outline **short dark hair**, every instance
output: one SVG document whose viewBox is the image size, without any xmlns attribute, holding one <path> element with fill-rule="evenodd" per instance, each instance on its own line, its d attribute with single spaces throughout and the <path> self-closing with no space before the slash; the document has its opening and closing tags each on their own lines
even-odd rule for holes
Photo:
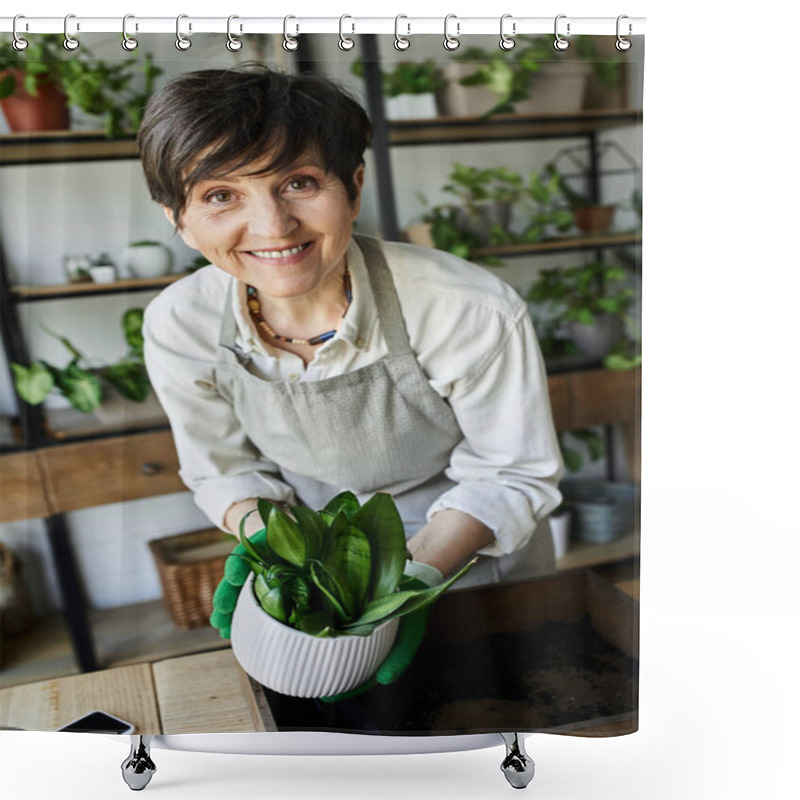
<svg viewBox="0 0 800 800">
<path fill-rule="evenodd" d="M 274 159 L 258 173 L 267 173 L 286 167 L 309 149 L 317 154 L 326 170 L 334 173 L 343 183 L 352 203 L 358 193 L 352 177 L 371 139 L 371 125 L 364 109 L 338 84 L 318 76 L 285 74 L 260 65 L 246 65 L 233 69 L 212 69 L 186 73 L 172 80 L 152 96 L 147 105 L 138 135 L 138 147 L 150 194 L 155 201 L 171 210 L 177 226 L 192 187 L 200 181 L 217 178 L 245 167 L 272 151 Z"/>
</svg>

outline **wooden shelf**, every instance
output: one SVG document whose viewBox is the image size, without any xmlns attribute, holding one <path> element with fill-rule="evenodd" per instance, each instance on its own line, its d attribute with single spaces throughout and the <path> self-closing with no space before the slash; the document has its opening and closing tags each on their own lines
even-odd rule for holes
<svg viewBox="0 0 800 800">
<path fill-rule="evenodd" d="M 494 247 L 478 248 L 470 252 L 472 257 L 478 257 L 492 255 L 503 258 L 515 257 L 560 251 L 571 251 L 600 248 L 617 247 L 641 244 L 641 232 L 622 232 L 596 235 L 588 235 L 560 238 L 528 244 L 513 244 Z"/>
<path fill-rule="evenodd" d="M 148 279 L 125 279 L 105 284 L 99 284 L 91 282 L 84 282 L 47 285 L 20 285 L 12 287 L 12 293 L 19 301 L 31 301 L 61 298 L 73 298 L 83 296 L 97 296 L 107 294 L 160 289 L 184 277 L 190 273 L 179 273 Z"/>
<path fill-rule="evenodd" d="M 545 114 L 533 115 L 499 114 L 488 118 L 478 117 L 439 117 L 434 119 L 394 121 L 390 123 L 388 140 L 391 145 L 409 145 L 475 142 L 494 140 L 507 140 L 575 136 L 601 130 L 642 122 L 642 111 L 635 109 L 616 110 L 590 110 L 566 114 Z"/>
<path fill-rule="evenodd" d="M 397 145 L 433 144 L 558 137 L 576 135 L 638 123 L 642 120 L 642 111 L 637 109 L 589 110 L 574 113 L 530 115 L 501 114 L 490 117 L 441 117 L 430 119 L 394 121 L 390 123 L 389 144 Z M 0 136 L 0 166 L 12 165 L 95 161 L 138 158 L 136 138 L 132 135 L 117 139 L 108 139 L 102 130 L 88 131 L 60 131 L 31 134 L 11 134 Z"/>
<path fill-rule="evenodd" d="M 99 664 L 105 669 L 165 659 L 229 647 L 229 642 L 220 638 L 218 631 L 210 627 L 182 631 L 174 625 L 162 600 L 151 601 L 89 612 Z M 60 613 L 39 618 L 33 628 L 28 632 L 4 638 L 2 666 L 0 670 L 0 688 L 79 674 L 66 625 Z"/>
<path fill-rule="evenodd" d="M 108 139 L 103 131 L 68 131 L 38 132 L 34 134 L 11 134 L 0 136 L 0 166 L 12 165 L 73 162 L 78 161 L 127 159 L 139 158 L 135 136 L 132 135 L 117 139 Z"/>
<path fill-rule="evenodd" d="M 606 544 L 598 545 L 578 543 L 571 543 L 566 554 L 556 562 L 559 571 L 590 567 L 631 558 L 639 556 L 639 538 L 638 531 L 632 531 L 620 538 Z"/>
</svg>

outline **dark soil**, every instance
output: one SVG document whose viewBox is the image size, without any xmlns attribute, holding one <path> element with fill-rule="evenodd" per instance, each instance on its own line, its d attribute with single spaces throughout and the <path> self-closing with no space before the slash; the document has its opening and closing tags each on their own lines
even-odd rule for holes
<svg viewBox="0 0 800 800">
<path fill-rule="evenodd" d="M 601 637 L 586 616 L 580 623 L 548 622 L 535 630 L 491 635 L 469 642 L 436 642 L 427 636 L 411 667 L 393 685 L 377 687 L 356 698 L 332 704 L 286 697 L 261 687 L 280 730 L 319 730 L 390 734 L 443 735 L 449 733 L 544 730 L 636 711 L 637 662 Z"/>
</svg>

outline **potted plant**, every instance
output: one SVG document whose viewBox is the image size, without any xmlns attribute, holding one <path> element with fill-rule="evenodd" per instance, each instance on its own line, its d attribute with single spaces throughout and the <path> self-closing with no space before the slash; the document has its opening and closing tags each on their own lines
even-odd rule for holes
<svg viewBox="0 0 800 800">
<path fill-rule="evenodd" d="M 381 72 L 382 88 L 385 99 L 386 118 L 393 120 L 406 119 L 422 119 L 436 117 L 438 113 L 437 96 L 447 84 L 439 66 L 431 60 L 417 62 L 400 61 L 389 71 Z M 363 77 L 364 73 L 363 61 L 354 61 L 351 71 L 359 77 Z"/>
<path fill-rule="evenodd" d="M 521 35 L 516 37 L 516 46 L 510 50 L 476 47 L 467 48 L 445 67 L 444 74 L 449 81 L 444 105 L 447 114 L 459 116 L 479 115 L 485 117 L 500 113 L 516 113 L 531 114 L 576 112 L 582 108 L 584 92 L 590 68 L 577 60 L 553 54 L 551 41 L 545 37 Z"/>
<path fill-rule="evenodd" d="M 475 249 L 521 243 L 535 243 L 555 232 L 564 232 L 572 226 L 573 218 L 562 197 L 554 180 L 545 181 L 537 174 L 531 174 L 527 182 L 522 175 L 506 167 L 480 168 L 454 163 L 452 172 L 442 190 L 455 196 L 459 203 L 437 205 L 425 213 L 423 220 L 429 227 L 425 234 L 430 237 L 430 242 L 422 240 L 417 232 L 415 241 L 421 244 L 429 244 L 468 259 L 474 259 L 494 267 L 502 263 L 498 258 L 484 253 L 477 259 L 474 253 Z M 427 201 L 420 195 L 421 202 L 426 205 Z"/>
<path fill-rule="evenodd" d="M 374 673 L 392 647 L 399 618 L 429 606 L 471 567 L 470 563 L 444 583 L 420 590 L 414 580 L 403 575 L 407 554 L 403 523 L 390 495 L 379 492 L 362 505 L 350 491 L 337 495 L 319 513 L 302 506 L 290 506 L 285 511 L 261 499 L 257 508 L 265 535 L 248 538 L 244 533 L 245 519 L 240 526 L 241 558 L 252 571 L 238 572 L 247 576 L 237 597 L 231 597 L 223 583 L 216 593 L 212 623 L 223 630 L 230 624 L 231 647 L 242 668 L 258 682 L 284 694 L 303 697 L 323 697 L 339 694 L 360 685 Z"/>
<path fill-rule="evenodd" d="M 125 251 L 124 259 L 127 268 L 134 277 L 141 278 L 154 278 L 168 274 L 172 265 L 172 254 L 161 242 L 150 240 L 139 240 L 129 244 Z"/>
<path fill-rule="evenodd" d="M 599 204 L 587 195 L 577 191 L 570 187 L 562 174 L 552 161 L 545 166 L 543 172 L 554 184 L 561 193 L 572 211 L 575 225 L 578 229 L 587 234 L 597 234 L 607 232 L 611 227 L 617 204 Z"/>
<path fill-rule="evenodd" d="M 88 415 L 100 406 L 104 395 L 104 384 L 111 386 L 123 397 L 141 403 L 145 401 L 150 392 L 150 384 L 146 373 L 143 355 L 143 339 L 142 332 L 143 308 L 134 308 L 126 311 L 122 317 L 122 328 L 130 351 L 118 362 L 99 367 L 89 367 L 86 357 L 66 338 L 47 330 L 73 355 L 66 367 L 59 368 L 43 360 L 37 360 L 27 367 L 17 363 L 10 363 L 17 392 L 22 399 L 31 405 L 41 404 L 51 392 L 55 391 L 64 397 L 73 408 Z"/>
<path fill-rule="evenodd" d="M 24 54 L 18 53 L 8 41 L 0 42 L 0 103 L 12 132 L 69 129 L 69 106 L 103 118 L 106 134 L 110 137 L 118 137 L 138 129 L 146 102 L 152 92 L 154 80 L 163 71 L 154 65 L 150 54 L 109 63 L 94 57 L 86 46 L 82 45 L 80 54 L 67 53 L 62 46 L 63 38 L 56 34 L 42 34 L 32 38 Z M 142 78 L 142 89 L 132 87 L 138 73 Z"/>
<path fill-rule="evenodd" d="M 583 356 L 595 359 L 603 358 L 609 354 L 621 338 L 627 321 L 627 311 L 633 303 L 633 291 L 625 283 L 626 274 L 622 267 L 594 261 L 584 265 L 565 269 L 555 268 L 542 270 L 525 297 L 528 301 L 555 313 L 555 319 L 565 325 L 568 335 Z"/>
</svg>

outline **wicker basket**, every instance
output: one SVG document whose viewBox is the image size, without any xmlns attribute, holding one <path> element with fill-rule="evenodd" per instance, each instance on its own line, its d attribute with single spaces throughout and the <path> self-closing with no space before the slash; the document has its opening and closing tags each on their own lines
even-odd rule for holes
<svg viewBox="0 0 800 800">
<path fill-rule="evenodd" d="M 209 618 L 213 608 L 213 594 L 223 576 L 225 561 L 236 544 L 227 536 L 216 528 L 153 540 L 148 543 L 156 563 L 167 608 L 176 626 L 182 629 L 191 629 L 209 625 Z"/>
</svg>

